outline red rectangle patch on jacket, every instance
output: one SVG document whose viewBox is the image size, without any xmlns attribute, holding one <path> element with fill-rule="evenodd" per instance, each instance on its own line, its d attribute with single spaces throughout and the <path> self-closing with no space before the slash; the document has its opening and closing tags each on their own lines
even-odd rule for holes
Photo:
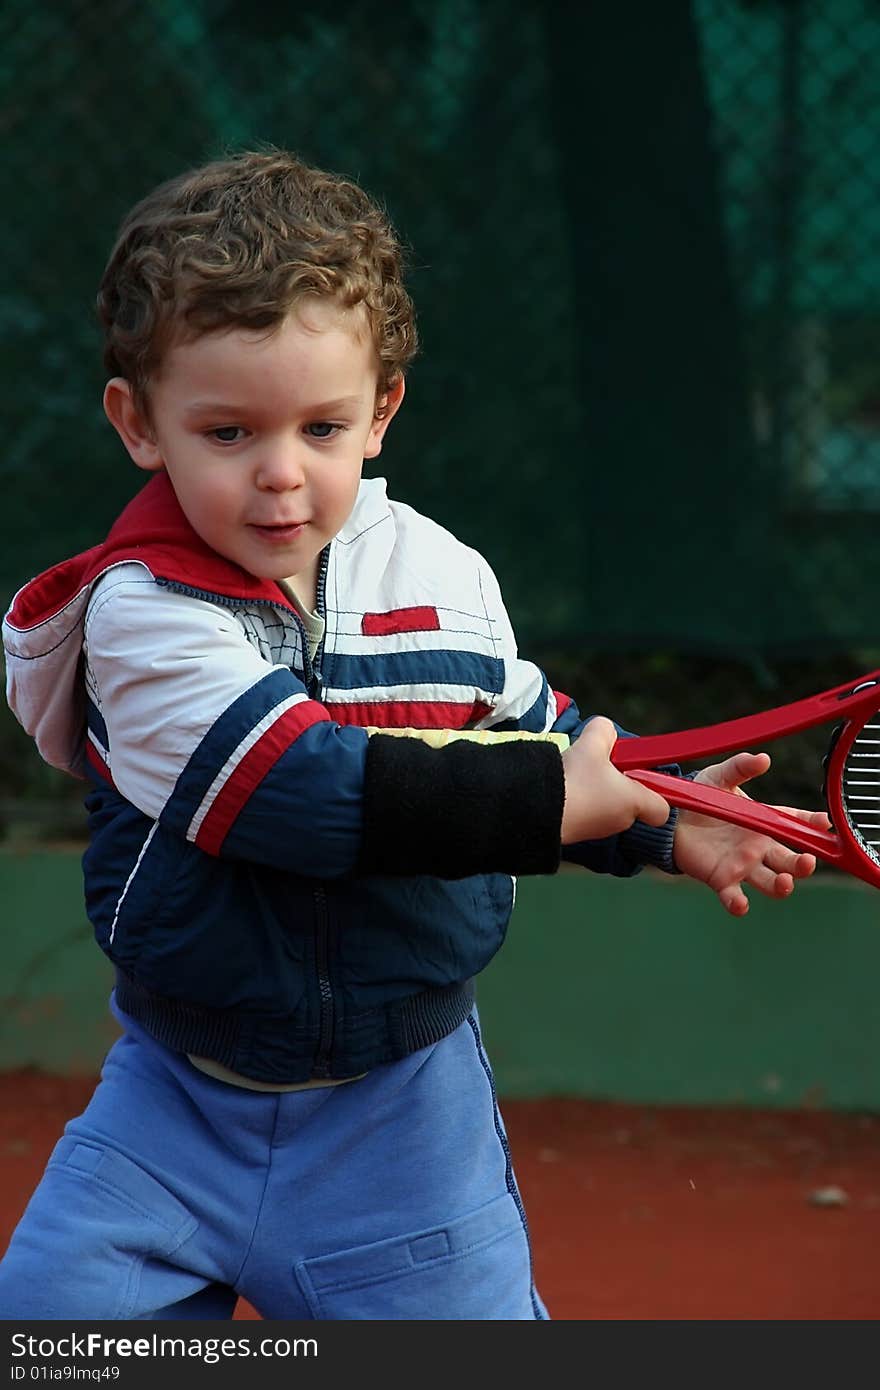
<svg viewBox="0 0 880 1390">
<path fill-rule="evenodd" d="M 367 636 L 382 636 L 407 632 L 440 630 L 440 623 L 436 608 L 429 606 L 422 606 L 397 609 L 382 613 L 365 613 L 362 622 L 362 635 Z"/>
</svg>

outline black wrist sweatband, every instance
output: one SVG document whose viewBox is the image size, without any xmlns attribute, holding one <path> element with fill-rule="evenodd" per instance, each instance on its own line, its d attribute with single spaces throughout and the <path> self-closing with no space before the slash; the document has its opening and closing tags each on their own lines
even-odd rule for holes
<svg viewBox="0 0 880 1390">
<path fill-rule="evenodd" d="M 556 744 L 527 740 L 484 745 L 461 739 L 435 749 L 415 738 L 375 734 L 369 739 L 364 790 L 364 829 L 359 874 L 414 875 L 460 878 L 482 873 L 549 874 L 558 870 L 561 856 L 561 825 L 565 794 L 562 760 Z"/>
</svg>

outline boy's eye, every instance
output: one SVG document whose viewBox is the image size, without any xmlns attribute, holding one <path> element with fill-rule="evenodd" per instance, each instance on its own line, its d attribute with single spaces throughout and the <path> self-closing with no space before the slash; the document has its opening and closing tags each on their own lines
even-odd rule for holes
<svg viewBox="0 0 880 1390">
<path fill-rule="evenodd" d="M 211 437 L 222 443 L 235 443 L 243 436 L 244 432 L 241 427 L 233 426 L 219 427 L 208 432 Z"/>
<path fill-rule="evenodd" d="M 306 426 L 306 432 L 312 437 L 318 439 L 327 439 L 333 436 L 341 427 L 338 425 L 328 422 L 315 422 Z"/>
</svg>

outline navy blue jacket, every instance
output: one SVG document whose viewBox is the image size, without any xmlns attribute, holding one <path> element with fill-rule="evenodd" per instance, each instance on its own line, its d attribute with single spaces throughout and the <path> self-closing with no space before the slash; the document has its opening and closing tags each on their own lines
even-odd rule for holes
<svg viewBox="0 0 880 1390">
<path fill-rule="evenodd" d="M 584 724 L 571 700 L 551 690 L 542 672 L 519 656 L 494 575 L 480 556 L 410 508 L 388 501 L 381 479 L 363 483 L 353 515 L 322 556 L 318 600 L 327 631 L 312 660 L 301 621 L 280 587 L 249 575 L 207 548 L 187 524 L 164 475 L 158 475 L 129 505 L 103 544 L 39 576 L 18 594 L 3 624 L 10 704 L 49 762 L 89 779 L 90 844 L 84 862 L 87 909 L 99 943 L 117 965 L 117 1003 L 169 1048 L 209 1057 L 248 1078 L 274 1083 L 352 1076 L 434 1042 L 461 1023 L 472 1004 L 473 980 L 502 944 L 512 908 L 514 874 L 556 871 L 564 788 L 559 748 L 543 738 L 426 744 L 424 732 L 480 730 L 577 736 Z M 645 861 L 670 868 L 673 820 L 659 831 L 638 824 L 620 837 L 575 847 L 568 856 L 598 871 L 633 874 Z"/>
</svg>

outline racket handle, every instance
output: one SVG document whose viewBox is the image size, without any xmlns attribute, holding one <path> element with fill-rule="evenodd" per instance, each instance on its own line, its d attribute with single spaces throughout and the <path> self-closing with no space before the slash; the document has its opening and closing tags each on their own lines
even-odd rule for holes
<svg viewBox="0 0 880 1390">
<path fill-rule="evenodd" d="M 681 809 L 693 811 L 767 835 L 797 850 L 812 853 L 826 862 L 840 867 L 841 843 L 836 833 L 811 826 L 788 813 L 741 795 L 702 783 L 651 770 L 631 769 L 624 774 L 660 794 L 671 804 Z"/>
<path fill-rule="evenodd" d="M 758 713 L 712 725 L 663 734 L 619 739 L 610 758 L 618 770 L 655 767 L 660 764 L 684 763 L 730 752 L 759 747 L 778 738 L 835 720 L 852 719 L 880 706 L 880 671 L 876 671 L 846 684 L 794 702 Z"/>
</svg>

